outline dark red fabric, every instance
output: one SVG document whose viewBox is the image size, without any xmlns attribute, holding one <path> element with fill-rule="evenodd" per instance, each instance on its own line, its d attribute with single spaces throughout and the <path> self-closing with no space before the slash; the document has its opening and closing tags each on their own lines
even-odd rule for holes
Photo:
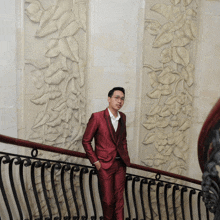
<svg viewBox="0 0 220 220">
<path fill-rule="evenodd" d="M 123 113 L 119 112 L 121 117 L 117 132 L 115 132 L 113 125 L 112 125 L 108 110 L 107 108 L 106 110 L 92 114 L 87 126 L 83 139 L 82 143 L 87 155 L 89 159 L 92 164 L 99 160 L 101 164 L 101 168 L 98 172 L 99 183 L 101 187 L 103 212 L 104 216 L 104 220 L 113 220 L 115 219 L 120 220 L 124 220 L 124 204 L 123 193 L 125 185 L 126 165 L 130 167 L 130 160 L 127 149 L 126 132 L 126 118 Z M 95 150 L 93 150 L 91 143 L 93 138 L 95 138 Z M 123 161 L 116 161 L 115 159 L 118 153 Z"/>
<path fill-rule="evenodd" d="M 130 167 L 130 160 L 127 149 L 126 130 L 126 117 L 123 113 L 119 112 L 122 120 L 121 123 L 118 138 L 116 141 L 115 133 L 111 127 L 112 127 L 108 109 L 105 110 L 97 113 L 93 113 L 88 123 L 82 140 L 83 146 L 89 159 L 92 164 L 99 160 L 102 164 L 102 169 L 107 169 L 111 167 L 113 163 L 118 152 L 120 156 L 126 165 Z M 95 150 L 93 150 L 91 142 L 94 137 L 95 141 Z"/>
<path fill-rule="evenodd" d="M 115 132 L 115 130 L 112 123 L 111 124 L 111 128 L 114 134 L 114 137 L 117 144 L 120 133 L 121 125 L 121 119 L 118 124 L 117 130 Z M 116 157 L 120 157 L 120 153 L 119 155 L 118 150 L 117 148 L 117 153 Z M 110 119 L 111 121 L 111 118 Z"/>
<path fill-rule="evenodd" d="M 112 166 L 108 169 L 103 169 L 101 168 L 98 172 L 98 178 L 100 186 L 101 192 L 103 212 L 104 220 L 113 220 L 115 219 L 120 220 L 124 220 L 124 203 L 123 192 L 124 192 L 126 177 L 125 179 L 126 173 L 126 167 L 122 160 L 115 160 Z"/>
</svg>

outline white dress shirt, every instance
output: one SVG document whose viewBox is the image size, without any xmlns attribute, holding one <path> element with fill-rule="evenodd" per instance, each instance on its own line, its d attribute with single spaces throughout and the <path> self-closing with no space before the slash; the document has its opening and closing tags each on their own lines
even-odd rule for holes
<svg viewBox="0 0 220 220">
<path fill-rule="evenodd" d="M 111 120 L 113 126 L 116 133 L 118 126 L 118 122 L 121 116 L 120 115 L 118 111 L 117 113 L 117 117 L 115 117 L 112 113 L 108 107 L 108 109 Z"/>
</svg>

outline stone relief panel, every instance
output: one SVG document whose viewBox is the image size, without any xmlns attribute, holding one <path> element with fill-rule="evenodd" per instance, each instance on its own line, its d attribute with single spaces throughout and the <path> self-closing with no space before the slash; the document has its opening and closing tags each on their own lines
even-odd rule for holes
<svg viewBox="0 0 220 220">
<path fill-rule="evenodd" d="M 194 72 L 194 57 L 196 44 L 197 28 L 197 11 L 198 5 L 195 0 L 172 0 L 168 1 L 155 1 L 146 2 L 145 32 L 144 39 L 144 63 L 143 67 L 144 77 L 143 95 L 144 103 L 142 107 L 146 113 L 143 117 L 143 124 L 142 151 L 145 156 L 141 159 L 143 164 L 178 174 L 182 174 L 187 168 L 187 160 L 189 144 L 188 143 L 188 133 L 191 125 L 193 96 Z"/>
<path fill-rule="evenodd" d="M 84 82 L 86 66 L 87 28 L 87 14 L 88 0 L 25 0 L 25 46 L 24 50 L 25 64 L 25 84 L 26 88 L 25 97 L 25 120 L 27 131 L 27 139 L 36 142 L 77 151 L 82 151 L 81 139 L 85 128 L 85 108 L 86 104 L 85 97 L 85 82 Z M 48 153 L 42 156 L 56 160 L 76 162 L 75 160 L 80 163 L 79 159 L 71 158 L 63 155 L 59 155 Z M 40 183 L 40 178 L 36 178 L 39 196 L 43 198 L 43 190 Z M 60 193 L 59 200 L 61 207 L 64 203 L 61 189 L 57 189 Z M 32 201 L 32 205 L 37 213 L 36 201 Z M 52 193 L 51 186 L 47 184 L 49 194 Z M 46 202 L 42 207 L 46 210 Z M 32 189 L 30 185 L 30 194 L 32 193 Z M 48 173 L 45 178 L 50 178 Z M 52 209 L 56 206 L 52 203 Z M 56 214 L 56 208 L 52 212 Z M 57 176 L 61 173 L 57 171 Z M 40 157 L 43 153 L 39 152 Z"/>
<path fill-rule="evenodd" d="M 30 58 L 25 60 L 27 66 L 32 66 L 31 73 L 31 79 L 36 89 L 30 100 L 34 105 L 33 106 L 38 110 L 34 117 L 35 119 L 31 128 L 32 132 L 29 136 L 30 140 L 42 143 L 73 150 L 78 150 L 81 145 L 81 140 L 85 123 L 85 92 L 84 79 L 86 63 L 86 19 L 87 1 L 59 0 L 46 8 L 42 6 L 45 1 L 31 0 L 26 0 L 26 7 L 25 12 L 30 21 L 36 28 L 35 36 L 32 37 L 37 39 L 36 43 L 42 40 L 45 44 L 45 50 L 39 60 L 35 59 Z M 43 62 L 38 61 L 45 60 Z"/>
<path fill-rule="evenodd" d="M 142 120 L 142 126 L 140 135 L 142 144 L 141 149 L 141 160 L 143 164 L 155 168 L 182 175 L 188 169 L 187 164 L 189 144 L 189 132 L 191 124 L 193 109 L 193 94 L 195 54 L 197 39 L 197 13 L 199 5 L 196 0 L 171 0 L 159 1 L 146 1 L 145 26 L 143 52 L 143 75 L 142 112 L 144 112 Z M 158 218 L 155 200 L 154 212 L 155 218 Z M 181 211 L 180 207 L 177 207 L 177 215 L 180 215 Z M 180 194 L 178 191 L 175 198 L 180 199 Z M 167 196 L 171 201 L 171 193 Z M 170 212 L 172 216 L 172 210 Z"/>
</svg>

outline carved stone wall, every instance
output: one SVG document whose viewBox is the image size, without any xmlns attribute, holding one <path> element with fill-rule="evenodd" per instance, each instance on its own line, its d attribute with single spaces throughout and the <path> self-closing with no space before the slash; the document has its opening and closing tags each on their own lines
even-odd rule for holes
<svg viewBox="0 0 220 220">
<path fill-rule="evenodd" d="M 201 178 L 201 172 L 198 166 L 197 157 L 197 140 L 203 121 L 219 96 L 219 76 L 220 64 L 219 60 L 220 30 L 219 1 L 193 0 L 159 0 L 155 1 L 133 0 L 104 0 L 100 1 L 90 0 L 47 0 L 5 1 L 1 6 L 0 75 L 0 90 L 1 94 L 0 105 L 0 128 L 1 134 L 16 136 L 43 143 L 75 150 L 81 150 L 81 136 L 86 123 L 92 112 L 104 109 L 107 105 L 106 94 L 114 85 L 120 85 L 126 88 L 126 101 L 122 110 L 127 114 L 127 120 L 129 151 L 133 162 L 145 164 L 156 168 L 197 178 Z M 143 23 L 142 16 L 145 7 L 145 21 L 144 42 L 142 41 Z M 9 149 L 7 145 L 0 144 L 2 150 Z M 17 148 L 12 148 L 13 153 L 17 153 Z M 86 75 L 84 67 L 89 67 Z M 88 2 L 91 5 L 87 14 Z M 199 28 L 199 36 L 195 33 Z M 88 30 L 87 19 L 90 23 Z M 69 159 L 60 157 L 55 159 Z M 85 81 L 88 88 L 86 92 Z M 89 58 L 87 63 L 87 53 Z"/>
<path fill-rule="evenodd" d="M 24 47 L 25 69 L 24 73 L 25 77 L 25 86 L 24 119 L 26 132 L 26 139 L 37 142 L 67 149 L 78 151 L 83 151 L 81 141 L 85 126 L 86 97 L 85 96 L 85 74 L 87 62 L 87 13 L 88 1 L 84 0 L 26 0 L 24 4 L 25 11 L 24 22 Z M 74 158 L 63 155 L 53 154 L 44 152 L 39 155 L 45 157 L 63 161 L 76 160 L 80 163 L 79 159 Z M 37 178 L 37 185 L 40 198 L 43 198 L 43 190 L 40 183 L 41 179 Z M 31 207 L 35 207 L 34 214 L 39 212 L 34 199 Z M 49 173 L 46 173 L 47 187 L 51 188 L 49 181 Z M 53 213 L 57 212 L 56 204 L 51 204 Z M 46 202 L 42 199 L 43 213 L 46 209 Z M 59 200 L 61 207 L 65 204 L 61 197 Z M 32 194 L 32 187 L 30 184 L 29 189 Z M 72 195 L 67 191 L 68 196 Z M 56 190 L 62 192 L 60 188 Z"/>
<path fill-rule="evenodd" d="M 189 144 L 189 131 L 191 126 L 193 107 L 193 93 L 195 61 L 197 37 L 197 15 L 198 3 L 193 0 L 169 0 L 165 1 L 146 1 L 144 47 L 143 76 L 142 111 L 144 112 L 142 120 L 142 136 L 141 155 L 145 155 L 141 159 L 143 164 L 174 173 L 181 174 L 187 169 L 187 163 Z"/>
<path fill-rule="evenodd" d="M 87 33 L 87 1 L 71 0 L 45 1 L 41 0 L 25 0 L 25 81 L 26 88 L 25 97 L 25 118 L 27 139 L 37 142 L 78 151 L 81 150 L 81 140 L 85 125 L 85 108 L 86 104 L 85 97 L 85 81 L 84 81 L 86 65 Z"/>
</svg>

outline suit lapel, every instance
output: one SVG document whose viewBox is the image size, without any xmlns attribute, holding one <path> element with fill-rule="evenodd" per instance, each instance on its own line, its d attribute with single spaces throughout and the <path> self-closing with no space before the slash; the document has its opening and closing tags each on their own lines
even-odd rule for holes
<svg viewBox="0 0 220 220">
<path fill-rule="evenodd" d="M 105 117 L 108 129 L 111 137 L 112 141 L 116 144 L 115 136 L 113 132 L 114 132 L 112 128 L 112 126 L 111 119 L 107 108 L 105 111 Z"/>
</svg>

